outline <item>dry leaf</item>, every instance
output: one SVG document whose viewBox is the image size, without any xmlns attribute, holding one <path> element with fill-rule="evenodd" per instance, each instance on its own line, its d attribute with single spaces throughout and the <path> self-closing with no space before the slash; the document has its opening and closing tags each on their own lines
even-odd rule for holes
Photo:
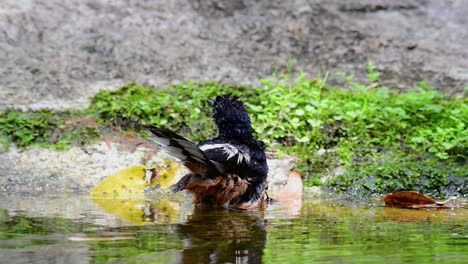
<svg viewBox="0 0 468 264">
<path fill-rule="evenodd" d="M 146 187 L 150 186 L 147 176 L 148 171 L 154 175 L 154 176 L 150 178 L 151 182 L 151 186 L 155 186 L 157 184 L 164 188 L 168 188 L 177 182 L 176 176 L 179 169 L 180 165 L 172 161 L 168 161 L 163 167 L 149 168 L 142 165 L 129 167 L 107 177 L 100 182 L 92 189 L 91 194 L 92 198 L 112 198 L 125 200 L 126 199 L 144 199 L 144 191 Z"/>
<path fill-rule="evenodd" d="M 393 207 L 412 208 L 416 208 L 413 206 L 418 206 L 431 204 L 435 204 L 437 202 L 436 201 L 416 192 L 410 191 L 400 191 L 402 192 L 398 192 L 391 194 L 387 195 L 384 199 L 385 205 L 388 206 Z"/>
<path fill-rule="evenodd" d="M 164 167 L 159 168 L 155 168 L 155 170 L 153 170 L 153 175 L 158 177 L 153 178 L 151 184 L 151 185 L 155 186 L 153 185 L 159 184 L 162 188 L 167 189 L 178 182 L 179 178 L 176 177 L 180 168 L 179 164 L 173 161 L 167 161 Z"/>
<path fill-rule="evenodd" d="M 91 196 L 93 199 L 106 198 L 112 198 L 124 200 L 129 199 L 144 199 L 144 189 L 150 184 L 145 180 L 146 172 L 146 167 L 142 165 L 127 168 L 107 177 L 100 182 L 93 188 L 91 192 Z"/>
<path fill-rule="evenodd" d="M 391 194 L 387 195 L 384 199 L 385 205 L 389 207 L 410 208 L 414 209 L 427 208 L 452 208 L 457 207 L 457 205 L 448 203 L 456 199 L 454 196 L 450 197 L 446 201 L 438 202 L 419 193 L 412 191 L 402 191 Z"/>
<path fill-rule="evenodd" d="M 180 166 L 177 163 L 170 161 L 160 168 L 147 168 L 142 165 L 129 167 L 107 177 L 92 189 L 91 194 L 92 200 L 104 211 L 130 223 L 140 225 L 151 223 L 155 221 L 172 222 L 178 220 L 178 205 L 164 200 L 153 202 L 146 201 L 144 193 L 145 189 L 150 186 L 149 181 L 152 186 L 158 184 L 164 188 L 169 188 L 178 179 L 175 179 Z M 149 177 L 146 176 L 149 171 Z"/>
</svg>

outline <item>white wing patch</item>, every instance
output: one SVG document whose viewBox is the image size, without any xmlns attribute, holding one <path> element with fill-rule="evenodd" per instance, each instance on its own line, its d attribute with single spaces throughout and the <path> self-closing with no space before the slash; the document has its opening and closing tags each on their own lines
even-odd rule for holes
<svg viewBox="0 0 468 264">
<path fill-rule="evenodd" d="M 208 144 L 200 146 L 200 150 L 204 151 L 212 149 L 223 149 L 224 153 L 228 156 L 227 159 L 230 159 L 237 155 L 237 163 L 240 164 L 244 159 L 248 164 L 250 161 L 250 157 L 249 153 L 233 145 L 229 144 Z"/>
</svg>

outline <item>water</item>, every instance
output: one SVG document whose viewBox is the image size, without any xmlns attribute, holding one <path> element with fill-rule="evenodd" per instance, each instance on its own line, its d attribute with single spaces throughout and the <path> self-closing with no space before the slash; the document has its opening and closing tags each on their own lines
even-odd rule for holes
<svg viewBox="0 0 468 264">
<path fill-rule="evenodd" d="M 355 206 L 342 202 L 304 198 L 302 206 L 285 208 L 280 204 L 273 204 L 264 211 L 244 212 L 194 208 L 176 199 L 131 202 L 117 201 L 94 202 L 87 196 L 68 196 L 2 196 L 0 202 L 0 263 L 225 263 L 468 263 L 468 210 L 462 208 L 453 210 L 423 211 L 383 208 L 376 203 L 369 206 Z"/>
</svg>

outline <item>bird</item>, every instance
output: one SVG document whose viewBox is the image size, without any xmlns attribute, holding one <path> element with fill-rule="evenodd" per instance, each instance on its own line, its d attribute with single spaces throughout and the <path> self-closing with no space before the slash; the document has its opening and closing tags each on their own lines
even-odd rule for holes
<svg viewBox="0 0 468 264">
<path fill-rule="evenodd" d="M 172 188 L 173 193 L 185 190 L 193 194 L 193 204 L 198 205 L 208 205 L 222 208 L 248 210 L 266 206 L 268 202 L 267 188 L 268 184 L 267 180 L 268 168 L 265 152 L 265 143 L 255 139 L 250 117 L 243 102 L 237 97 L 230 94 L 216 96 L 214 100 L 208 100 L 208 104 L 212 107 L 212 115 L 218 131 L 218 136 L 197 144 L 168 129 L 153 126 L 141 125 L 141 128 L 151 132 L 149 139 L 157 143 L 163 150 L 176 159 L 189 169 L 188 173 L 179 180 Z"/>
</svg>

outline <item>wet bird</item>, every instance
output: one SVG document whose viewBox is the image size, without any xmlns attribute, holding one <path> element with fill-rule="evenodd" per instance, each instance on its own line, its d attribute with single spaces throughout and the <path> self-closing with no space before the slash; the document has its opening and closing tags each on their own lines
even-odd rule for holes
<svg viewBox="0 0 468 264">
<path fill-rule="evenodd" d="M 169 154 L 178 160 L 190 170 L 172 189 L 175 192 L 186 190 L 192 193 L 194 204 L 207 204 L 218 207 L 238 209 L 252 209 L 266 204 L 266 197 L 268 166 L 266 160 L 264 143 L 255 139 L 250 118 L 243 103 L 238 98 L 231 95 L 224 95 L 208 101 L 213 110 L 213 117 L 219 132 L 218 137 L 203 142 L 197 145 L 172 131 L 167 129 L 148 126 L 141 126 L 152 133 L 150 139 L 157 143 Z"/>
</svg>

